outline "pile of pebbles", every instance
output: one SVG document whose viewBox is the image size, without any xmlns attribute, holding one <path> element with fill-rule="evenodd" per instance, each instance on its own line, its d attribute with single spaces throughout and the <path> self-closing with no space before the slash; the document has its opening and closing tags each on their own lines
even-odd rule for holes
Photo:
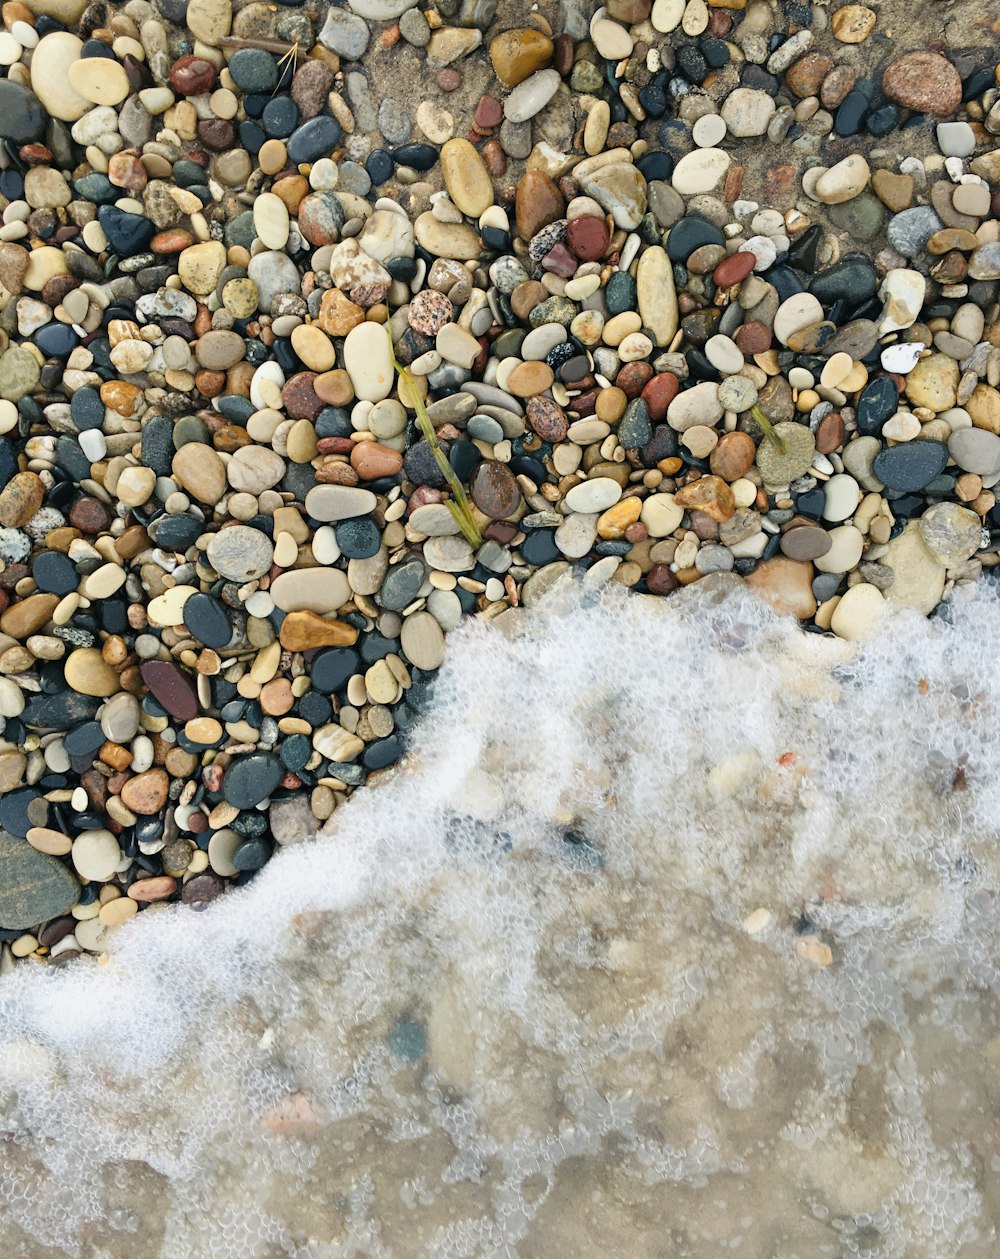
<svg viewBox="0 0 1000 1259">
<path fill-rule="evenodd" d="M 546 3 L 512 23 L 491 0 L 352 0 L 343 7 L 156 1 L 7 0 L 0 40 L 0 705 L 0 961 L 100 953 L 106 931 L 150 904 L 205 904 L 325 821 L 354 788 L 398 760 L 453 627 L 529 604 L 567 570 L 662 597 L 711 573 L 734 572 L 811 631 L 862 638 L 893 600 L 927 612 L 998 560 L 1000 460 L 1000 72 L 989 50 L 893 49 L 872 8 L 754 0 L 613 0 L 590 17 Z M 441 458 L 466 488 L 472 512 L 457 513 Z M 375 90 L 401 75 L 413 112 Z"/>
</svg>

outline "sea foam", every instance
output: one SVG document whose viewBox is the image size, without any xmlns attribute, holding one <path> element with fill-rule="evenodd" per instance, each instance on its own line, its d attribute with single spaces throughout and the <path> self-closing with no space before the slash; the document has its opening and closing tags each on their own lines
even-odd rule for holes
<svg viewBox="0 0 1000 1259">
<path fill-rule="evenodd" d="M 182 906 L 148 910 L 116 933 L 107 957 L 50 969 L 23 965 L 0 982 L 0 1251 L 6 1259 L 355 1259 L 721 1259 L 983 1259 L 997 1254 L 1000 1207 L 1000 974 L 997 970 L 1000 796 L 1000 603 L 985 592 L 931 620 L 900 613 L 864 648 L 806 633 L 713 578 L 666 601 L 563 586 L 530 611 L 458 630 L 405 764 L 338 810 L 323 836 L 283 850 L 250 885 L 196 914 Z"/>
</svg>

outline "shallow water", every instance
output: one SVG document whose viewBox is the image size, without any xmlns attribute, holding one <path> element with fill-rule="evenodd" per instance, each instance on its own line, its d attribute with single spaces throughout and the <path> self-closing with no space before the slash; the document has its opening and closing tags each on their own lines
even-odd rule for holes
<svg viewBox="0 0 1000 1259">
<path fill-rule="evenodd" d="M 558 591 L 506 632 L 475 623 L 449 637 L 449 656 L 405 770 L 351 799 L 321 838 L 275 857 L 251 886 L 196 915 L 182 907 L 148 911 L 119 932 L 110 958 L 49 971 L 24 966 L 0 983 L 0 1252 L 7 1259 L 69 1254 L 94 1259 L 422 1259 L 716 1259 L 730 1252 L 754 1259 L 981 1259 L 996 1255 L 1000 1228 L 1000 974 L 997 970 L 1000 796 L 1000 604 L 985 594 L 930 622 L 902 614 L 863 652 L 776 620 L 744 593 L 709 593 L 709 582 L 666 601 Z"/>
</svg>

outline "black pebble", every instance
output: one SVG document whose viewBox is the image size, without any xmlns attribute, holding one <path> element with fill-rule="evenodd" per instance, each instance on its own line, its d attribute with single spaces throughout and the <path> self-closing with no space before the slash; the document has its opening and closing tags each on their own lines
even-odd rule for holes
<svg viewBox="0 0 1000 1259">
<path fill-rule="evenodd" d="M 32 566 L 32 576 L 40 591 L 63 596 L 76 590 L 79 580 L 76 568 L 66 555 L 56 551 L 46 550 L 37 555 Z"/>
</svg>

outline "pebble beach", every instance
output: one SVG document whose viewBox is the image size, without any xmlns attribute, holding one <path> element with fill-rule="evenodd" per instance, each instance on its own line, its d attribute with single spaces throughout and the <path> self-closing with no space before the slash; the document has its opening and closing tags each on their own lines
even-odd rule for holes
<svg viewBox="0 0 1000 1259">
<path fill-rule="evenodd" d="M 713 573 L 732 573 L 807 630 L 861 639 L 894 603 L 928 613 L 995 563 L 1000 469 L 1000 98 L 993 29 L 966 4 L 933 7 L 976 46 L 939 38 L 911 47 L 924 24 L 860 5 L 626 0 L 601 8 L 364 0 L 338 7 L 136 0 L 124 5 L 12 0 L 2 9 L 0 299 L 0 844 L 0 961 L 100 955 L 107 931 L 144 908 L 176 900 L 200 907 L 263 868 L 275 849 L 325 823 L 356 787 L 398 761 L 451 631 L 468 617 L 490 619 L 529 605 L 567 570 L 661 599 Z"/>
<path fill-rule="evenodd" d="M 375 808 L 348 802 L 421 771 L 419 730 L 442 723 L 451 634 L 489 670 L 502 646 L 544 624 L 554 653 L 636 615 L 667 645 L 701 608 L 708 660 L 752 621 L 824 696 L 874 643 L 908 625 L 917 645 L 989 598 L 1000 546 L 1000 18 L 972 0 L 858 4 L 824 0 L 407 1 L 5 0 L 0 22 L 0 984 L 109 967 L 140 914 L 152 931 L 251 890 L 278 855 L 315 835 L 342 836 Z M 844 1209 L 853 1222 L 832 1250 L 823 1236 L 769 1243 L 749 1226 L 750 1252 L 780 1259 L 979 1259 L 996 1240 L 996 1226 L 969 1227 L 970 1249 L 942 1250 L 945 1229 L 856 1223 L 866 1212 Z M 813 869 L 782 888 L 796 974 L 776 998 L 810 1019 L 813 989 L 847 960 L 803 906 L 839 897 L 836 873 Z M 496 1216 L 504 1250 L 465 1235 L 382 1249 L 319 1249 L 268 1234 L 275 1251 L 237 1244 L 239 1257 L 557 1255 L 518 1240 Z M 427 1027 L 399 1012 L 386 1033 L 391 1059 L 422 1061 Z M 650 1254 L 641 1213 L 603 1238 L 603 1255 Z M 714 746 L 694 795 L 731 780 L 709 719 L 686 733 Z M 591 853 L 565 793 L 535 811 Z M 135 1259 L 197 1255 L 190 1234 L 169 1227 Z M 533 704 L 553 745 L 564 736 L 543 695 L 510 684 L 510 705 Z M 948 735 L 949 791 L 965 791 L 971 754 Z M 676 1258 L 718 1255 L 699 1224 L 675 1242 Z M 773 911 L 745 905 L 740 930 L 763 939 Z M 282 1104 L 270 1097 L 263 1128 L 284 1134 Z M 774 681 L 751 668 L 743 681 L 765 692 Z M 836 811 L 855 808 L 848 792 L 831 789 Z M 778 789 L 754 769 L 761 802 Z M 962 1220 L 989 1217 L 968 1199 Z M 774 748 L 784 771 L 799 755 Z"/>
</svg>

